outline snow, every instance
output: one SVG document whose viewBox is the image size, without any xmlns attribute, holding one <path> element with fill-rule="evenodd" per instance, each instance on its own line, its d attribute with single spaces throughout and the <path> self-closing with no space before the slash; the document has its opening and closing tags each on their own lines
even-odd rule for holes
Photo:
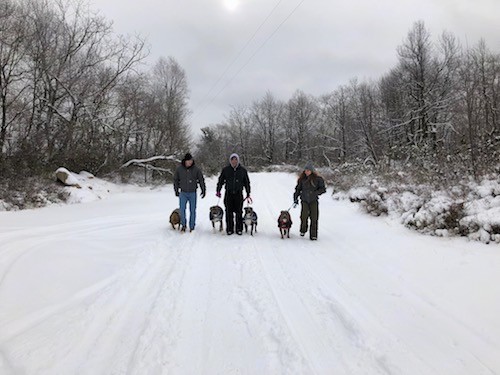
<svg viewBox="0 0 500 375">
<path fill-rule="evenodd" d="M 79 185 L 79 180 L 77 176 L 76 175 L 65 168 L 63 167 L 61 167 L 57 169 L 55 173 L 57 174 L 60 173 L 64 175 L 66 177 L 64 181 L 65 184 L 71 186 L 75 186 Z"/>
<path fill-rule="evenodd" d="M 451 186 L 446 190 L 433 190 L 432 186 L 427 185 L 409 184 L 396 185 L 389 182 L 389 188 L 381 187 L 376 180 L 359 182 L 364 186 L 354 186 L 347 191 L 334 193 L 334 198 L 340 200 L 349 200 L 353 202 L 359 202 L 365 211 L 375 216 L 388 214 L 391 219 L 398 221 L 406 226 L 426 234 L 441 236 L 464 236 L 471 240 L 480 241 L 484 243 L 500 243 L 500 178 L 496 176 L 490 176 L 479 183 L 463 180 L 458 186 Z"/>
<path fill-rule="evenodd" d="M 280 210 L 290 207 L 296 176 L 284 173 L 251 173 L 253 206 L 259 217 L 257 235 L 230 236 L 213 232 L 207 209 L 216 202 L 214 178 L 207 179 L 207 198 L 198 201 L 197 230 L 183 235 L 169 228 L 168 217 L 178 203 L 170 184 L 159 190 L 125 190 L 94 179 L 92 188 L 73 189 L 74 200 L 86 203 L 0 213 L 0 374 L 412 374 L 500 374 L 500 253 L 496 244 L 488 246 L 463 239 L 423 236 L 386 217 L 372 217 L 361 212 L 358 205 L 330 198 L 331 189 L 320 198 L 319 240 L 314 242 L 298 236 L 299 209 L 292 209 L 292 238 L 281 240 L 276 222 Z M 103 194 L 76 196 L 102 190 Z M 406 196 L 409 207 L 416 197 Z"/>
</svg>

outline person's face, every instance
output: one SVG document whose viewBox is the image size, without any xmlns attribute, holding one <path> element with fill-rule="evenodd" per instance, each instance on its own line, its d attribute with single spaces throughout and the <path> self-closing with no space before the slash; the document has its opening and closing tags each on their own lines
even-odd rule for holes
<svg viewBox="0 0 500 375">
<path fill-rule="evenodd" d="M 305 169 L 304 172 L 307 177 L 309 177 L 311 175 L 312 171 L 308 169 Z"/>
<path fill-rule="evenodd" d="M 230 162 L 232 167 L 235 168 L 236 168 L 236 167 L 238 163 L 238 162 L 237 158 L 233 158 L 235 157 L 231 158 Z"/>
<path fill-rule="evenodd" d="M 193 163 L 193 162 L 192 158 L 191 160 L 186 160 L 185 162 L 185 166 L 187 167 L 191 167 Z"/>
</svg>

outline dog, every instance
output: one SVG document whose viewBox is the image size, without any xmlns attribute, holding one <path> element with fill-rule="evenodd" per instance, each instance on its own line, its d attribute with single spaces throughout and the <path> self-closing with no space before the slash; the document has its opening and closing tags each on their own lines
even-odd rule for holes
<svg viewBox="0 0 500 375">
<path fill-rule="evenodd" d="M 210 207 L 209 214 L 209 218 L 212 223 L 212 225 L 215 232 L 215 224 L 220 221 L 220 226 L 219 231 L 223 231 L 223 209 L 219 206 L 217 205 L 215 206 Z"/>
<path fill-rule="evenodd" d="M 171 224 L 173 229 L 175 230 L 176 229 L 180 229 L 181 216 L 180 215 L 180 210 L 181 209 L 177 208 L 171 213 L 169 220 L 170 224 Z M 177 228 L 176 227 L 177 224 Z"/>
<path fill-rule="evenodd" d="M 252 207 L 245 207 L 244 210 L 243 218 L 242 218 L 246 234 L 248 231 L 248 227 L 252 228 L 251 229 L 251 234 L 253 237 L 253 232 L 257 233 L 257 215 L 255 211 L 254 211 Z"/>
<path fill-rule="evenodd" d="M 289 211 L 282 210 L 278 218 L 278 226 L 280 230 L 281 238 L 283 239 L 286 234 L 286 238 L 290 238 L 290 229 L 292 225 L 291 215 L 290 215 Z"/>
</svg>

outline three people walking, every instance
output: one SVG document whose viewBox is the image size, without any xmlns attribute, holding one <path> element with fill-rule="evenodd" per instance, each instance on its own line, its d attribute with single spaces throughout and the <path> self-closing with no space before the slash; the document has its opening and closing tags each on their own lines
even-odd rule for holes
<svg viewBox="0 0 500 375">
<path fill-rule="evenodd" d="M 243 228 L 243 204 L 245 200 L 250 199 L 250 181 L 247 170 L 240 163 L 239 154 L 234 153 L 229 156 L 229 164 L 222 169 L 216 187 L 216 196 L 220 198 L 222 187 L 225 187 L 224 202 L 226 214 L 226 230 L 228 235 L 236 233 L 241 236 Z M 318 240 L 318 221 L 319 215 L 318 196 L 326 192 L 324 179 L 318 175 L 312 164 L 308 162 L 299 176 L 293 197 L 295 207 L 298 203 L 299 196 L 301 198 L 300 229 L 300 235 L 304 236 L 309 229 L 310 240 Z M 174 176 L 174 194 L 179 197 L 181 222 L 181 231 L 186 231 L 187 224 L 186 211 L 188 202 L 190 211 L 189 224 L 189 230 L 194 231 L 196 223 L 197 187 L 201 187 L 201 198 L 205 198 L 206 188 L 203 174 L 196 164 L 191 154 L 187 153 L 176 170 Z M 243 196 L 243 190 L 247 192 L 244 200 Z"/>
</svg>

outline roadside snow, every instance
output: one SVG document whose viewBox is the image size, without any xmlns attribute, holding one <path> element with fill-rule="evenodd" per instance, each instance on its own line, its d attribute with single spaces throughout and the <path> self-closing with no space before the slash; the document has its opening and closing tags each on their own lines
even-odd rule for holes
<svg viewBox="0 0 500 375">
<path fill-rule="evenodd" d="M 365 187 L 355 187 L 346 192 L 339 192 L 333 195 L 337 200 L 348 199 L 353 202 L 359 202 L 368 213 L 377 216 L 388 214 L 388 216 L 410 228 L 415 229 L 423 233 L 440 236 L 464 236 L 469 239 L 489 243 L 500 243 L 500 179 L 494 177 L 484 180 L 479 183 L 468 182 L 445 191 L 432 191 L 431 187 L 423 185 L 402 185 L 387 187 L 380 186 L 377 181 L 373 180 Z"/>
<path fill-rule="evenodd" d="M 71 186 L 63 187 L 69 193 L 69 197 L 67 203 L 73 204 L 78 203 L 84 203 L 104 199 L 114 194 L 129 192 L 137 192 L 150 190 L 150 188 L 140 187 L 135 185 L 121 184 L 117 184 L 95 177 L 87 171 L 82 171 L 79 173 L 70 172 L 74 179 L 82 189 Z"/>
</svg>

